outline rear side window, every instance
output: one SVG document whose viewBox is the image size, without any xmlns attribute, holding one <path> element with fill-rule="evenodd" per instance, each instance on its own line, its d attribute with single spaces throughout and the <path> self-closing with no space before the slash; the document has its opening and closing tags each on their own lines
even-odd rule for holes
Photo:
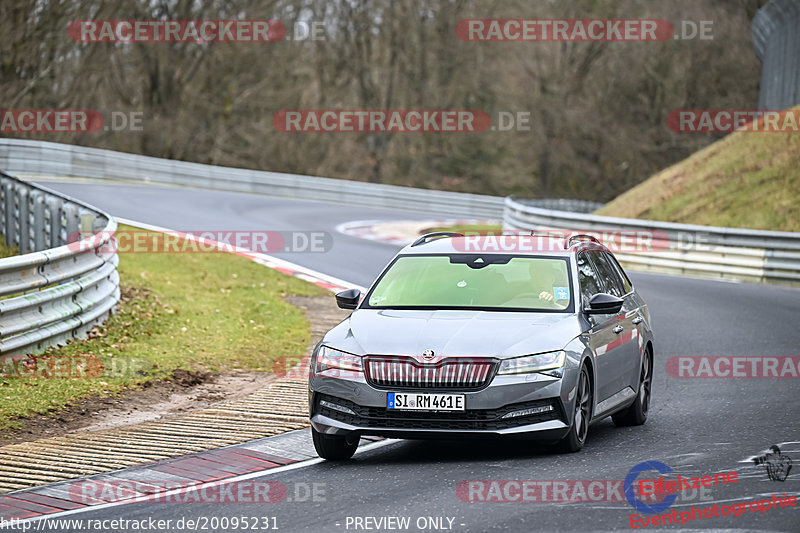
<svg viewBox="0 0 800 533">
<path fill-rule="evenodd" d="M 586 306 L 592 296 L 603 291 L 601 290 L 602 284 L 599 282 L 597 274 L 585 253 L 579 253 L 577 257 L 577 264 L 579 284 L 583 305 Z"/>
<path fill-rule="evenodd" d="M 608 293 L 618 297 L 621 297 L 629 291 L 624 290 L 624 285 L 621 277 L 616 268 L 610 261 L 606 253 L 600 252 L 590 252 L 592 260 L 597 270 L 597 273 L 604 283 Z"/>
<path fill-rule="evenodd" d="M 623 285 L 625 295 L 633 290 L 632 284 L 624 271 L 616 258 L 612 254 L 607 254 L 609 260 L 612 264 L 617 270 Z"/>
</svg>

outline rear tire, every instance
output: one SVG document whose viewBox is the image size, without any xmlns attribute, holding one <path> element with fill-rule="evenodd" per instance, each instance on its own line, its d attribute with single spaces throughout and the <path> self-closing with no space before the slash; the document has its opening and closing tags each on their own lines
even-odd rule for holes
<svg viewBox="0 0 800 533">
<path fill-rule="evenodd" d="M 312 427 L 312 438 L 315 449 L 318 455 L 324 459 L 333 461 L 350 459 L 353 456 L 358 446 L 359 439 L 358 436 L 341 436 L 327 435 L 319 432 Z"/>
<path fill-rule="evenodd" d="M 616 426 L 621 427 L 643 425 L 647 419 L 651 394 L 653 367 L 653 360 L 652 355 L 649 350 L 644 354 L 640 376 L 639 391 L 633 404 L 623 411 L 612 415 L 612 420 Z"/>
<path fill-rule="evenodd" d="M 568 433 L 562 440 L 558 442 L 557 447 L 562 453 L 572 453 L 580 451 L 583 447 L 585 443 L 592 414 L 592 401 L 593 395 L 591 383 L 587 367 L 584 365 L 581 369 L 578 380 L 575 402 L 575 411 L 572 424 Z"/>
</svg>

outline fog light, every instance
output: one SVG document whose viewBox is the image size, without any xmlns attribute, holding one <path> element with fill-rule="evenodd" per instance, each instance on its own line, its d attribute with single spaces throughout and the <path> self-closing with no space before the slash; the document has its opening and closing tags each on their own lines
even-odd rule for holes
<svg viewBox="0 0 800 533">
<path fill-rule="evenodd" d="M 351 409 L 325 400 L 320 400 L 319 404 L 321 407 L 325 407 L 343 413 L 357 416 L 357 413 Z"/>
<path fill-rule="evenodd" d="M 552 411 L 554 406 L 548 405 L 546 406 L 536 407 L 513 411 L 506 414 L 501 417 L 502 419 L 515 417 L 526 416 Z"/>
</svg>

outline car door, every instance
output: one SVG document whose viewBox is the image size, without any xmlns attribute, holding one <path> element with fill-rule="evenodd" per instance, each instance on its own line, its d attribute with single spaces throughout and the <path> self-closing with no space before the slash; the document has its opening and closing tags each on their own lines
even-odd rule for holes
<svg viewBox="0 0 800 533">
<path fill-rule="evenodd" d="M 630 319 L 630 323 L 633 328 L 631 334 L 633 338 L 630 342 L 635 350 L 636 356 L 627 382 L 634 390 L 638 390 L 641 371 L 641 360 L 644 344 L 643 340 L 645 336 L 647 325 L 649 318 L 647 306 L 641 296 L 636 293 L 632 284 L 616 258 L 611 254 L 607 254 L 607 258 L 617 272 L 622 283 L 625 295 L 624 298 L 626 301 L 623 309 L 626 313 L 626 319 Z"/>
<path fill-rule="evenodd" d="M 614 386 L 615 392 L 622 393 L 619 399 L 623 400 L 638 389 L 640 362 L 638 319 L 639 315 L 638 302 L 633 296 L 632 289 L 629 282 L 626 284 L 617 266 L 615 259 L 606 251 L 590 251 L 589 255 L 605 288 L 605 292 L 623 299 L 623 306 L 619 313 L 614 316 L 610 316 L 614 323 L 612 330 L 615 336 L 608 348 L 613 348 L 613 362 Z M 629 386 L 631 390 L 626 390 Z"/>
<path fill-rule="evenodd" d="M 622 361 L 625 359 L 622 344 L 618 342 L 619 338 L 617 319 L 615 315 L 608 314 L 584 315 L 591 326 L 585 334 L 590 348 L 593 354 L 596 373 L 595 393 L 597 402 L 596 413 L 606 410 L 609 405 L 613 406 L 619 399 L 612 397 L 620 392 L 621 372 Z M 587 252 L 579 252 L 576 259 L 578 272 L 579 288 L 581 295 L 581 309 L 587 308 L 590 298 L 597 293 L 606 292 L 605 285 Z"/>
</svg>

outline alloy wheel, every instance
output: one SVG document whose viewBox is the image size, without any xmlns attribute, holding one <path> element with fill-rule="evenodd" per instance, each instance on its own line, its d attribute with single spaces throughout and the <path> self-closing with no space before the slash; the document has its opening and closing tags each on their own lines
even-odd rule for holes
<svg viewBox="0 0 800 533">
<path fill-rule="evenodd" d="M 591 415 L 591 389 L 588 376 L 584 368 L 580 375 L 578 387 L 578 395 L 576 399 L 575 425 L 577 438 L 582 444 L 585 440 L 588 432 L 589 423 Z"/>
<path fill-rule="evenodd" d="M 641 376 L 640 395 L 641 409 L 642 413 L 646 414 L 648 410 L 651 392 L 652 372 L 652 365 L 650 357 L 646 352 L 643 361 Z"/>
</svg>

